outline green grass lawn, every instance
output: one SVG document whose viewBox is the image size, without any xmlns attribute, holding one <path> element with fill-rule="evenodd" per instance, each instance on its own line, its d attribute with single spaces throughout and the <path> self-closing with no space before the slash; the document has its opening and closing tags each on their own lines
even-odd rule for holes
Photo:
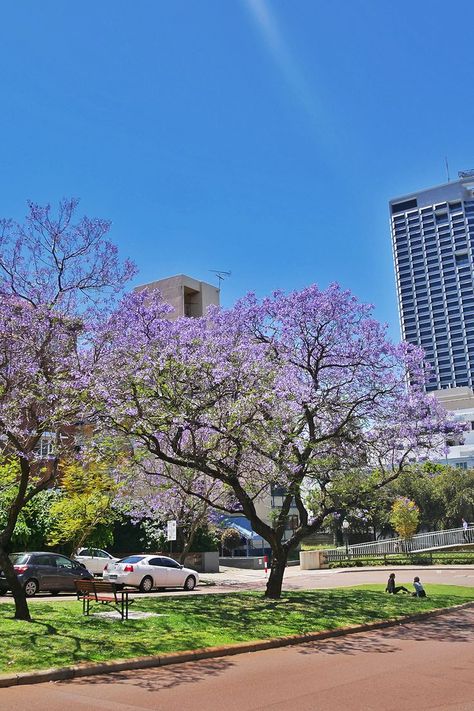
<svg viewBox="0 0 474 711">
<path fill-rule="evenodd" d="M 474 588 L 454 586 L 429 585 L 427 599 L 417 599 L 407 595 L 388 595 L 383 592 L 384 585 L 367 585 L 329 590 L 287 592 L 280 601 L 267 601 L 258 593 L 249 592 L 220 595 L 169 597 L 156 596 L 136 600 L 130 609 L 156 613 L 161 616 L 123 622 L 113 618 L 83 617 L 81 603 L 74 601 L 31 604 L 32 623 L 13 620 L 13 604 L 0 604 L 0 673 L 42 669 L 70 665 L 87 661 L 103 661 L 186 650 L 337 628 L 343 626 L 396 617 L 437 608 L 451 606 L 474 600 Z"/>
</svg>

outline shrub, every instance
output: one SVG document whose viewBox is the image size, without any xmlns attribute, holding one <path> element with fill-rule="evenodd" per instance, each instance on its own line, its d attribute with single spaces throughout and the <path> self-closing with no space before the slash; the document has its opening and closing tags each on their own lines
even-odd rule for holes
<svg viewBox="0 0 474 711">
<path fill-rule="evenodd" d="M 221 540 L 221 545 L 225 548 L 232 551 L 240 546 L 241 542 L 241 536 L 239 532 L 234 528 L 228 528 L 222 533 Z"/>
</svg>

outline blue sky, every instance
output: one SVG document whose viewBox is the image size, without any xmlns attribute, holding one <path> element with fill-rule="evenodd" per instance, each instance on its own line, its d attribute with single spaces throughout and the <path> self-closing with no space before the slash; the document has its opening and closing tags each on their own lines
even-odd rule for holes
<svg viewBox="0 0 474 711">
<path fill-rule="evenodd" d="M 2 5 L 0 22 L 2 174 L 0 215 L 23 218 L 26 199 L 55 203 L 63 196 L 79 196 L 83 213 L 112 219 L 112 238 L 139 266 L 138 284 L 182 272 L 212 282 L 211 268 L 233 271 L 223 287 L 222 301 L 225 306 L 252 289 L 262 296 L 278 287 L 288 291 L 315 282 L 323 286 L 335 280 L 376 306 L 376 316 L 389 323 L 392 336 L 399 337 L 389 231 L 387 202 L 390 198 L 446 180 L 445 155 L 453 178 L 459 169 L 474 168 L 474 111 L 472 34 L 474 5 L 462 0 L 452 6 L 437 0 L 382 2 L 378 0 L 342 0 L 336 4 L 316 0 L 108 0 L 67 3 L 57 0 L 25 0 Z"/>
</svg>

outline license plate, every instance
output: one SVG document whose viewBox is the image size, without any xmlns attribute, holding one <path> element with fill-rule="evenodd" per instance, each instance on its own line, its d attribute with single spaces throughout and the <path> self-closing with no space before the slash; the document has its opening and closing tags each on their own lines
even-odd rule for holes
<svg viewBox="0 0 474 711">
<path fill-rule="evenodd" d="M 118 576 L 115 573 L 115 575 L 113 574 L 108 576 L 110 580 L 111 579 L 117 579 Z"/>
</svg>

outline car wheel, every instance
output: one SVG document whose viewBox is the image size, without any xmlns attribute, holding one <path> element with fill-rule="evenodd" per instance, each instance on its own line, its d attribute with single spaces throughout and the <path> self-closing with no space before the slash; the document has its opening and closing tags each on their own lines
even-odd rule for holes
<svg viewBox="0 0 474 711">
<path fill-rule="evenodd" d="M 26 581 L 24 585 L 24 590 L 26 597 L 31 597 L 35 596 L 39 589 L 39 585 L 36 579 L 31 579 Z"/>
<path fill-rule="evenodd" d="M 0 590 L 0 596 L 2 596 L 6 594 L 8 590 L 8 588 L 1 587 Z"/>
<path fill-rule="evenodd" d="M 192 576 L 191 575 L 186 578 L 184 585 L 184 590 L 190 591 L 194 589 L 196 584 L 196 579 Z"/>
<path fill-rule="evenodd" d="M 151 591 L 153 587 L 153 579 L 149 576 L 145 576 L 142 580 L 139 586 L 139 591 L 147 593 Z"/>
</svg>

